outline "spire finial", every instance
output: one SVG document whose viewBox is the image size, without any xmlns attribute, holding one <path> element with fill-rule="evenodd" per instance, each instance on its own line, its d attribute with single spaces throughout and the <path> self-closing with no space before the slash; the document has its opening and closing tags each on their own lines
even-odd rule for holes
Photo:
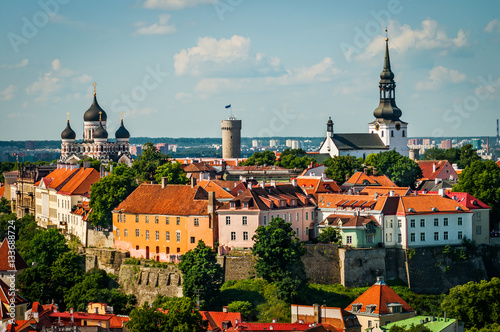
<svg viewBox="0 0 500 332">
<path fill-rule="evenodd" d="M 99 111 L 99 120 L 101 123 L 101 119 L 102 111 Z"/>
<path fill-rule="evenodd" d="M 94 96 L 96 96 L 96 86 L 97 86 L 96 82 L 93 83 L 94 89 Z"/>
<path fill-rule="evenodd" d="M 69 114 L 71 113 L 67 112 L 67 120 L 69 123 Z"/>
<path fill-rule="evenodd" d="M 388 37 L 388 30 L 386 26 L 385 31 L 386 36 L 385 41 L 387 42 L 389 40 Z"/>
<path fill-rule="evenodd" d="M 123 123 L 123 112 L 121 112 L 121 120 Z"/>
</svg>

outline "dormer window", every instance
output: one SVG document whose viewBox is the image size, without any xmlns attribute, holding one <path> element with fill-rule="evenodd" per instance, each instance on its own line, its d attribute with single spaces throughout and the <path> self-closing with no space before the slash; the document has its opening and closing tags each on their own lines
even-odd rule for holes
<svg viewBox="0 0 500 332">
<path fill-rule="evenodd" d="M 248 208 L 248 203 L 246 202 L 244 202 L 243 205 L 244 208 Z"/>
<path fill-rule="evenodd" d="M 233 200 L 230 204 L 231 208 L 235 208 L 235 203 Z"/>
<path fill-rule="evenodd" d="M 352 311 L 355 312 L 360 312 L 361 308 L 362 308 L 362 304 L 360 303 L 356 303 L 358 304 L 353 304 L 352 307 Z"/>
<path fill-rule="evenodd" d="M 369 314 L 373 314 L 376 308 L 376 305 L 374 304 L 370 304 L 372 305 L 366 305 L 366 308 L 365 313 Z"/>
<path fill-rule="evenodd" d="M 387 306 L 391 313 L 401 313 L 402 311 L 402 305 L 399 303 L 388 303 Z"/>
</svg>

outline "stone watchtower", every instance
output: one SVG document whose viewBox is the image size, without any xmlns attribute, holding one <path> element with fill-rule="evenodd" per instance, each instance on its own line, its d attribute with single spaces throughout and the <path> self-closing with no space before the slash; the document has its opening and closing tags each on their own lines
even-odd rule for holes
<svg viewBox="0 0 500 332">
<path fill-rule="evenodd" d="M 222 140 L 222 159 L 237 158 L 241 158 L 241 129 L 242 127 L 241 120 L 237 120 L 233 115 L 227 120 L 221 120 Z"/>
</svg>

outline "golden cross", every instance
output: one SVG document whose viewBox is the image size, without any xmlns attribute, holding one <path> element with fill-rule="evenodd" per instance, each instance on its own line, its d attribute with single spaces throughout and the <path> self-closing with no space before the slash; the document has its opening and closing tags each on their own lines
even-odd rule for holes
<svg viewBox="0 0 500 332">
<path fill-rule="evenodd" d="M 101 117 L 102 111 L 99 111 L 99 120 L 101 123 Z"/>
<path fill-rule="evenodd" d="M 94 95 L 96 95 L 96 86 L 97 86 L 96 82 L 93 83 L 94 89 Z"/>
<path fill-rule="evenodd" d="M 67 119 L 69 122 L 69 114 L 71 113 L 67 112 Z"/>
<path fill-rule="evenodd" d="M 121 112 L 121 119 L 123 122 L 123 112 Z"/>
</svg>

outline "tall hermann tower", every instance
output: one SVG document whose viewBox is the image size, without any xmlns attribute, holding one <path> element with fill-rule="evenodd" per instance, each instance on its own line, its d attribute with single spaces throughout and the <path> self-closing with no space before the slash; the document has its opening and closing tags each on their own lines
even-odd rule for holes
<svg viewBox="0 0 500 332">
<path fill-rule="evenodd" d="M 222 159 L 241 158 L 241 135 L 242 121 L 236 119 L 232 114 L 228 120 L 221 120 L 222 140 Z"/>
</svg>

